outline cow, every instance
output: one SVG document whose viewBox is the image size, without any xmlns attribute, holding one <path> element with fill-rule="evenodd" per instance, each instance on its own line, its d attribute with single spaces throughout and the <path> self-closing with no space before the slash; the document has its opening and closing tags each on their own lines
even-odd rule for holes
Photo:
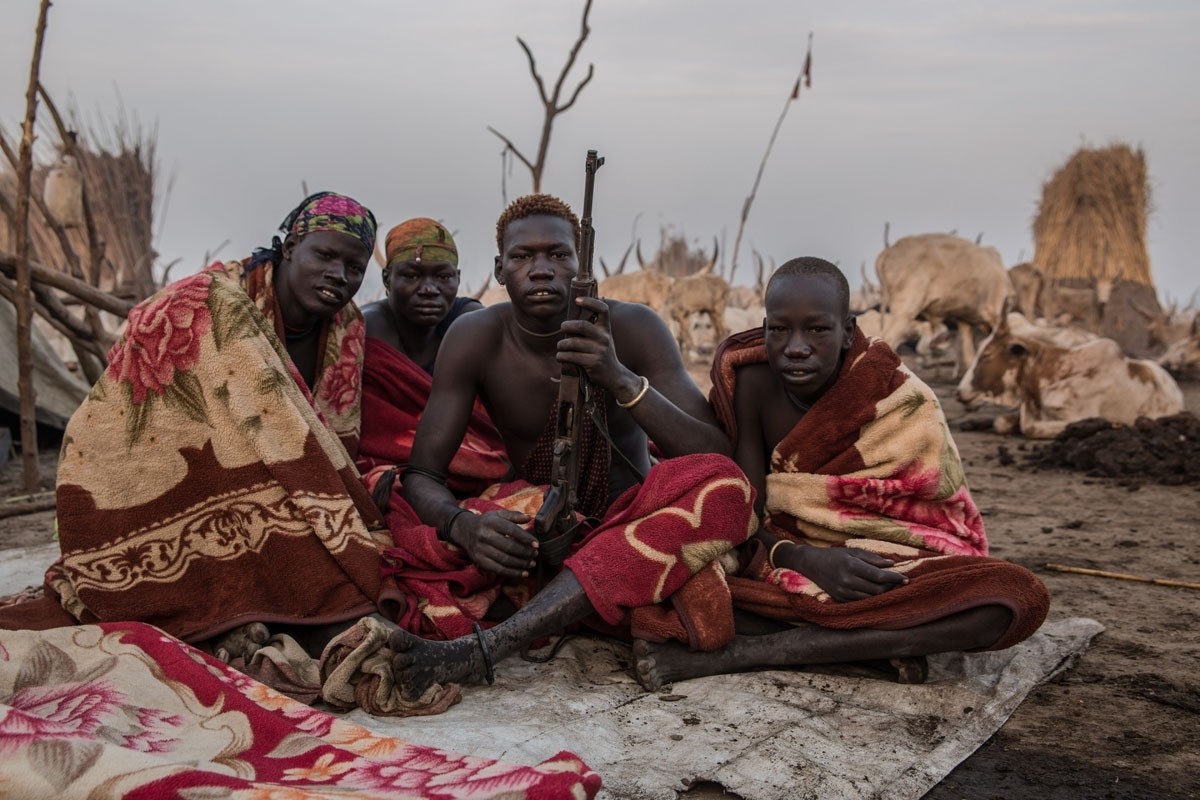
<svg viewBox="0 0 1200 800">
<path fill-rule="evenodd" d="M 648 306 L 665 319 L 667 308 L 667 298 L 674 280 L 655 267 L 647 267 L 635 272 L 618 273 L 605 278 L 598 283 L 598 296 L 607 299 L 640 303 Z"/>
<path fill-rule="evenodd" d="M 978 325 L 991 332 L 1001 318 L 1005 302 L 1012 292 L 1012 286 L 999 253 L 995 248 L 981 246 L 951 234 L 932 233 L 904 237 L 881 252 L 876 261 L 876 272 L 880 281 L 884 314 L 882 337 L 892 347 L 898 346 L 917 320 L 927 322 L 934 336 L 950 321 L 958 326 L 960 351 L 959 372 L 974 360 L 975 352 L 972 327 Z M 917 348 L 919 353 L 930 351 L 929 343 L 922 341 Z"/>
<path fill-rule="evenodd" d="M 1030 262 L 1023 262 L 1010 268 L 1008 274 L 1013 290 L 1013 303 L 1010 310 L 1021 313 L 1031 320 L 1041 316 L 1041 295 L 1044 285 L 1044 277 L 1042 272 Z"/>
<path fill-rule="evenodd" d="M 1176 339 L 1156 361 L 1172 374 L 1184 379 L 1200 379 L 1200 313 L 1192 316 L 1191 328 L 1189 335 Z"/>
<path fill-rule="evenodd" d="M 724 278 L 713 272 L 711 266 L 707 269 L 675 280 L 667 300 L 667 311 L 670 318 L 678 327 L 678 340 L 681 352 L 688 357 L 695 348 L 695 342 L 692 332 L 696 324 L 692 316 L 704 314 L 711 320 L 715 342 L 719 343 L 729 334 L 725 324 L 725 311 L 728 304 L 729 284 Z"/>
<path fill-rule="evenodd" d="M 1116 423 L 1131 424 L 1141 417 L 1163 417 L 1183 411 L 1183 394 L 1166 370 L 1153 361 L 1126 358 L 1114 341 L 1075 331 L 1070 334 L 1084 341 L 1066 346 L 1054 343 L 1056 337 L 1064 337 L 1063 330 L 1034 325 L 1018 312 L 1004 316 L 991 335 L 983 342 L 978 357 L 957 386 L 957 398 L 969 407 L 985 399 L 1017 407 L 1016 425 L 1011 415 L 996 419 L 995 430 L 999 433 L 1019 432 L 1030 438 L 1054 438 L 1072 422 L 1097 416 Z"/>
</svg>

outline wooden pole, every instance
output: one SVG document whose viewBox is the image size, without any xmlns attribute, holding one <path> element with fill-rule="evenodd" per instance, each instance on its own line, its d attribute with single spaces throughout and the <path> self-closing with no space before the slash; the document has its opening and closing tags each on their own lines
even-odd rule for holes
<svg viewBox="0 0 1200 800">
<path fill-rule="evenodd" d="M 19 156 L 16 220 L 17 281 L 16 308 L 21 441 L 24 483 L 27 491 L 31 493 L 40 489 L 36 418 L 36 394 L 33 382 L 33 364 L 31 335 L 32 321 L 32 285 L 29 258 L 29 221 L 34 132 L 40 64 L 50 0 L 41 0 L 30 67 L 30 76 L 26 96 L 26 114 L 23 122 Z"/>
<path fill-rule="evenodd" d="M 737 267 L 737 259 L 743 235 L 745 225 L 749 215 L 751 206 L 756 196 L 767 161 L 787 113 L 793 101 L 798 99 L 801 82 L 807 78 L 811 67 L 812 33 L 808 38 L 808 48 L 804 65 L 794 88 L 790 93 L 771 135 L 765 152 L 760 163 L 752 188 L 743 205 L 738 229 L 731 258 L 728 282 L 732 285 Z"/>
<path fill-rule="evenodd" d="M 1140 582 L 1173 587 L 1192 589 L 1200 589 L 1200 583 L 1191 583 L 1169 579 L 1153 578 L 1124 573 L 1106 571 L 1052 563 L 1046 563 L 1045 568 L 1052 571 L 1130 581 Z"/>
</svg>

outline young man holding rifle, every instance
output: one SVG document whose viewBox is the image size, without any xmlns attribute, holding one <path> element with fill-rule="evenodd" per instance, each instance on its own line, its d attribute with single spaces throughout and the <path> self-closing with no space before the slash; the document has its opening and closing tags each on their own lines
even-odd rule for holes
<svg viewBox="0 0 1200 800">
<path fill-rule="evenodd" d="M 412 607 L 389 640 L 396 681 L 410 699 L 419 697 L 438 684 L 492 678 L 493 663 L 529 644 L 583 620 L 606 630 L 644 636 L 675 635 L 701 647 L 717 647 L 733 630 L 709 631 L 676 613 L 686 603 L 675 597 L 672 611 L 660 605 L 685 586 L 720 578 L 709 564 L 754 532 L 750 484 L 729 457 L 730 447 L 702 393 L 689 377 L 669 329 L 648 307 L 591 297 L 590 188 L 600 160 L 590 152 L 583 227 L 565 202 L 540 193 L 515 200 L 498 219 L 495 276 L 511 300 L 464 317 L 448 332 L 438 358 L 431 397 L 417 431 L 411 463 L 402 476 L 403 494 L 412 509 L 394 509 L 389 522 L 398 545 L 384 556 Z M 457 499 L 441 479 L 464 434 L 475 398 L 481 398 L 504 441 L 516 474 L 477 498 Z M 664 459 L 652 468 L 647 441 L 652 440 Z M 560 380 L 573 389 L 578 375 L 580 391 L 560 391 Z"/>
</svg>

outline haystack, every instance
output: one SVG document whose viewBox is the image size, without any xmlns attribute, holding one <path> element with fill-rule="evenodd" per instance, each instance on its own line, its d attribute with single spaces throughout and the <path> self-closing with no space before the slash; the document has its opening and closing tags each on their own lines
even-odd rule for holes
<svg viewBox="0 0 1200 800">
<path fill-rule="evenodd" d="M 1035 249 L 1033 261 L 1050 284 L 1081 284 L 1092 280 L 1109 279 L 1115 282 L 1124 279 L 1153 289 L 1146 239 L 1147 220 L 1150 209 L 1150 196 L 1144 151 L 1119 144 L 1097 149 L 1081 148 L 1044 184 L 1042 199 L 1033 227 Z"/>
</svg>

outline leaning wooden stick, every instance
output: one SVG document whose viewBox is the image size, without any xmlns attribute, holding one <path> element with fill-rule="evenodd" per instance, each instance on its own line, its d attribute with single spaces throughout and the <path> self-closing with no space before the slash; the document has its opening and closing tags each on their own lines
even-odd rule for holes
<svg viewBox="0 0 1200 800">
<path fill-rule="evenodd" d="M 1084 568 L 1052 563 L 1046 563 L 1045 568 L 1052 571 L 1139 582 L 1175 587 L 1200 590 L 1200 583 L 1193 583 L 1168 579 L 1146 577 L 1123 573 Z"/>
</svg>

